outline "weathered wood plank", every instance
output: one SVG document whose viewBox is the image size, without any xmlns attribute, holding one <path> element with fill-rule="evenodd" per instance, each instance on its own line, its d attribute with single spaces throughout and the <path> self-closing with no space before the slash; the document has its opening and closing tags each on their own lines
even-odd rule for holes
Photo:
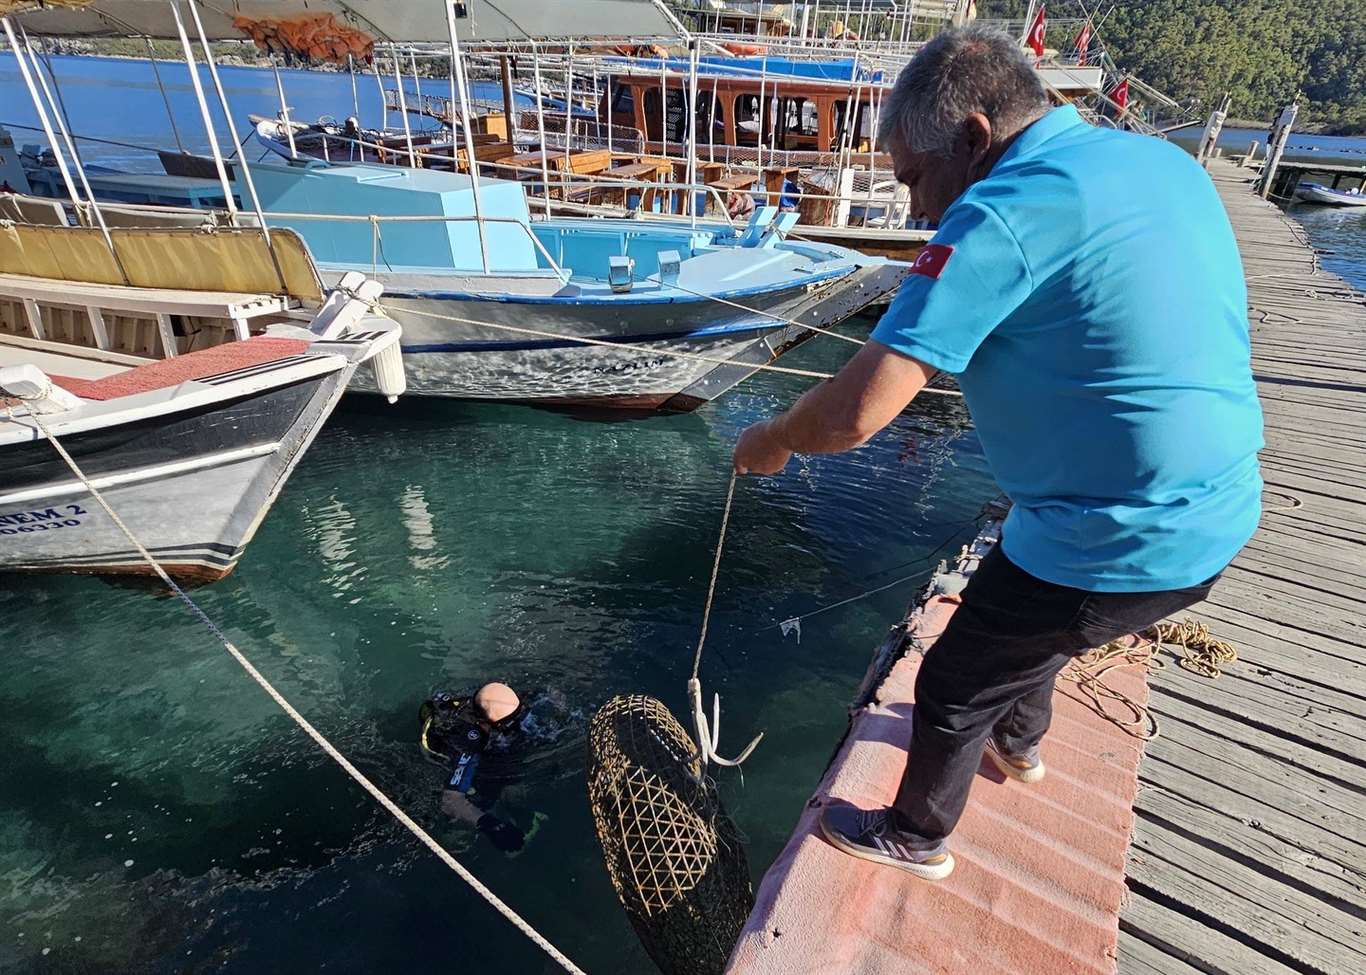
<svg viewBox="0 0 1366 975">
<path fill-rule="evenodd" d="M 1366 922 L 1243 864 L 1227 858 L 1174 831 L 1150 821 L 1140 820 L 1136 828 L 1129 872 L 1135 882 L 1152 888 L 1192 911 L 1221 923 L 1250 941 L 1326 973 L 1358 972 L 1363 958 L 1362 939 L 1366 937 Z"/>
<path fill-rule="evenodd" d="M 1283 776 L 1288 774 L 1305 794 L 1341 817 L 1339 829 L 1345 835 L 1355 838 L 1366 835 L 1366 803 L 1360 783 L 1363 777 L 1360 766 L 1191 702 L 1156 687 L 1148 706 L 1159 718 L 1167 734 L 1204 751 L 1208 757 L 1199 762 L 1187 756 L 1188 762 L 1217 776 L 1223 766 Z"/>
<path fill-rule="evenodd" d="M 1187 975 L 1192 972 L 1215 972 L 1233 975 L 1298 975 L 1297 970 L 1288 967 L 1253 947 L 1185 913 L 1159 904 L 1140 891 L 1132 889 L 1122 920 L 1119 950 L 1120 970 L 1128 975 Z"/>
</svg>

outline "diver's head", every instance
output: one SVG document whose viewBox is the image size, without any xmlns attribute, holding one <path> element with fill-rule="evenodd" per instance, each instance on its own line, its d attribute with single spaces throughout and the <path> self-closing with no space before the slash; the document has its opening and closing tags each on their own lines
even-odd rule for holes
<svg viewBox="0 0 1366 975">
<path fill-rule="evenodd" d="M 477 708 L 488 721 L 496 728 L 505 727 L 512 723 L 520 713 L 521 703 L 515 692 L 508 685 L 498 682 L 492 682 L 482 686 L 475 694 L 474 701 Z"/>
</svg>

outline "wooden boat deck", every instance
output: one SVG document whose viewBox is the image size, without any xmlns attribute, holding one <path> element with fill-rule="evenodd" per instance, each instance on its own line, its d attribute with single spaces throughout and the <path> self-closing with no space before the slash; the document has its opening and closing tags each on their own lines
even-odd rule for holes
<svg viewBox="0 0 1366 975">
<path fill-rule="evenodd" d="M 1366 971 L 1366 532 L 1366 298 L 1321 268 L 1299 227 L 1250 191 L 1251 172 L 1214 159 L 1211 172 L 1238 236 L 1248 280 L 1254 370 L 1266 416 L 1266 448 L 1262 456 L 1267 509 L 1257 535 L 1195 615 L 1236 648 L 1240 659 L 1214 681 L 1171 665 L 1150 675 L 1150 707 L 1163 725 L 1140 765 L 1135 831 L 1128 867 L 1129 898 L 1120 916 L 1119 971 L 1125 975 L 1345 973 Z"/>
</svg>

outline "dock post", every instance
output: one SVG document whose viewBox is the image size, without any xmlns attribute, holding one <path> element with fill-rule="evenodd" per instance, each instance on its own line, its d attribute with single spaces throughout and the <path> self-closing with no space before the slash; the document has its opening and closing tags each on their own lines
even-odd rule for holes
<svg viewBox="0 0 1366 975">
<path fill-rule="evenodd" d="M 1208 160 L 1214 155 L 1216 146 L 1231 105 L 1231 95 L 1227 92 L 1221 100 L 1218 107 L 1211 113 L 1203 133 L 1197 154 L 1197 160 L 1208 169 Z"/>
<path fill-rule="evenodd" d="M 1258 195 L 1265 200 L 1270 195 L 1278 167 L 1298 112 L 1298 102 L 1293 102 L 1283 110 L 1269 139 L 1267 157 L 1258 189 Z"/>
</svg>

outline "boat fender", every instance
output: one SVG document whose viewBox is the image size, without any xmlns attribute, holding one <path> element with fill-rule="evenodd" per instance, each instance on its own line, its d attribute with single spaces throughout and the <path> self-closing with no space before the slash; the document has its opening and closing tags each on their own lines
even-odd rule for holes
<svg viewBox="0 0 1366 975">
<path fill-rule="evenodd" d="M 59 387 L 39 368 L 30 363 L 0 368 L 0 396 L 11 397 L 21 400 L 31 413 L 44 414 L 62 413 L 79 407 L 82 402 L 80 398 Z"/>
</svg>

